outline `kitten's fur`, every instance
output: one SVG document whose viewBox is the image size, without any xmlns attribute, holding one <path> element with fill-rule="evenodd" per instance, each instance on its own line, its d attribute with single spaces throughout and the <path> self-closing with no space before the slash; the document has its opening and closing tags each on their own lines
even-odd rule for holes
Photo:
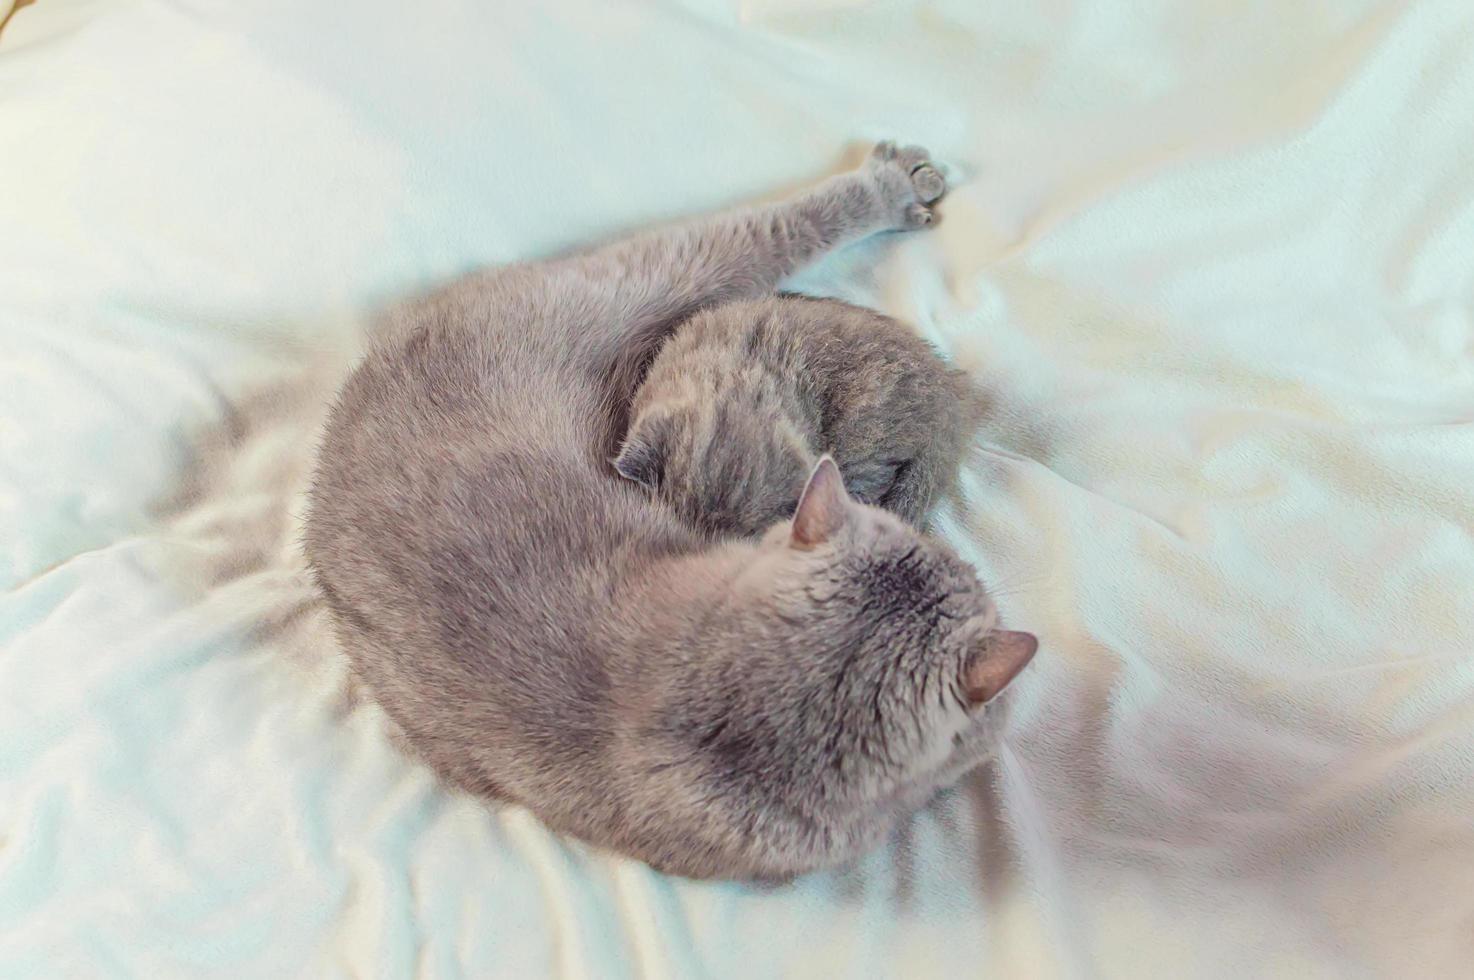
<svg viewBox="0 0 1474 980">
<path fill-rule="evenodd" d="M 837 245 L 877 231 L 925 226 L 944 185 L 921 151 L 884 145 L 862 166 L 786 203 L 740 211 L 570 257 L 480 273 L 398 313 L 396 328 L 349 377 L 327 424 L 306 527 L 306 552 L 355 670 L 416 750 L 445 777 L 479 794 L 523 803 L 557 829 L 688 876 L 782 877 L 846 859 L 879 840 L 894 820 L 987 755 L 998 717 L 988 703 L 1033 656 L 1033 637 L 997 629 L 995 609 L 970 569 L 942 544 L 922 537 L 889 513 L 850 501 L 832 462 L 819 464 L 795 516 L 757 541 L 714 544 L 608 466 L 640 373 L 673 326 L 713 303 L 769 294 L 781 278 Z"/>
<path fill-rule="evenodd" d="M 920 527 L 939 495 L 953 484 L 964 447 L 981 419 L 982 398 L 965 374 L 947 366 L 929 345 L 902 324 L 875 312 L 836 301 L 780 296 L 722 305 L 702 312 L 683 324 L 662 348 L 634 399 L 631 428 L 614 466 L 622 475 L 659 494 L 689 521 L 716 534 L 754 535 L 792 515 L 805 481 L 821 454 L 834 456 L 850 492 L 860 501 L 885 508 Z"/>
</svg>

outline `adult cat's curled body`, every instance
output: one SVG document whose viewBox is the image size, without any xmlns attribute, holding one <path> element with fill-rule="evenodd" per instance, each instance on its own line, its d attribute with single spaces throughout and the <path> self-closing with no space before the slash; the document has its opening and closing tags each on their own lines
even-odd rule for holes
<svg viewBox="0 0 1474 980">
<path fill-rule="evenodd" d="M 997 718 L 986 705 L 1032 656 L 1033 638 L 998 629 L 994 609 L 972 572 L 942 544 L 922 537 L 892 515 L 850 500 L 832 462 L 818 465 L 795 515 L 757 541 L 710 542 L 664 504 L 613 473 L 608 461 L 624 429 L 623 411 L 647 362 L 672 327 L 702 307 L 771 292 L 782 277 L 831 248 L 872 232 L 926 225 L 943 181 L 920 152 L 883 145 L 863 166 L 787 203 L 741 211 L 570 257 L 478 274 L 398 313 L 393 327 L 348 380 L 327 423 L 307 521 L 306 552 L 354 669 L 419 754 L 447 778 L 479 794 L 524 803 L 550 826 L 677 873 L 695 876 L 784 876 L 844 860 L 877 841 L 894 821 L 987 755 Z"/>
</svg>

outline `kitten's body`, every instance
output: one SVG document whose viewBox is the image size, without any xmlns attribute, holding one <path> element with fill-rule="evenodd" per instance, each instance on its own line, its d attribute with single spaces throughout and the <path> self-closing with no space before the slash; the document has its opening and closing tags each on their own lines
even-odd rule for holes
<svg viewBox="0 0 1474 980">
<path fill-rule="evenodd" d="M 631 427 L 615 465 L 622 474 L 659 494 L 690 522 L 715 534 L 752 536 L 791 515 L 809 473 L 822 454 L 833 456 L 852 495 L 920 526 L 939 496 L 953 484 L 964 448 L 981 418 L 982 397 L 964 373 L 948 366 L 927 343 L 905 326 L 881 314 L 837 301 L 784 295 L 721 305 L 701 312 L 679 328 L 661 350 L 633 400 Z"/>
<path fill-rule="evenodd" d="M 551 826 L 678 873 L 699 876 L 782 876 L 843 860 L 874 842 L 894 821 L 987 754 L 995 716 L 982 706 L 1030 659 L 1033 638 L 996 629 L 993 607 L 970 571 L 943 546 L 920 537 L 887 513 L 849 502 L 833 466 L 820 466 L 796 518 L 761 541 L 712 545 L 666 506 L 615 475 L 607 464 L 640 373 L 671 328 L 708 305 L 771 292 L 781 278 L 831 247 L 875 231 L 927 224 L 942 181 L 918 153 L 883 147 L 862 170 L 835 177 L 793 202 L 731 214 L 564 259 L 481 273 L 399 313 L 396 328 L 350 377 L 327 424 L 307 522 L 306 551 L 354 668 L 418 753 L 446 777 L 479 794 L 523 803 Z"/>
</svg>

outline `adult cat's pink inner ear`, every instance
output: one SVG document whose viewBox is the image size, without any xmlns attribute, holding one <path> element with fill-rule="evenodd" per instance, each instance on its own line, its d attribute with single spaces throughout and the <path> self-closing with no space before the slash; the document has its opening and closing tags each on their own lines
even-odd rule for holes
<svg viewBox="0 0 1474 980">
<path fill-rule="evenodd" d="M 847 518 L 850 500 L 837 464 L 826 454 L 815 467 L 801 496 L 794 515 L 790 542 L 796 548 L 811 548 L 826 541 L 843 526 Z"/>
<path fill-rule="evenodd" d="M 963 687 L 971 704 L 975 707 L 991 700 L 1004 690 L 1033 658 L 1038 648 L 1037 638 L 1030 633 L 1004 630 L 990 633 L 984 645 L 969 661 L 963 670 Z"/>
</svg>

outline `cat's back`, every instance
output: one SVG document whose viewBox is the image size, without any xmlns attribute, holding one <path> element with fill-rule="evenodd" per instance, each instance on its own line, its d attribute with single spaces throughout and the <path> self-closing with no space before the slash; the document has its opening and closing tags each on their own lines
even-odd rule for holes
<svg viewBox="0 0 1474 980">
<path fill-rule="evenodd" d="M 585 508 L 600 495 L 586 471 L 598 405 L 570 374 L 521 351 L 514 337 L 490 338 L 451 317 L 423 316 L 414 308 L 389 330 L 347 378 L 325 424 L 310 501 L 307 546 L 314 565 L 337 565 L 349 548 L 364 547 L 371 552 L 440 553 L 449 538 L 466 537 L 482 526 L 514 531 L 536 516 L 546 525 L 553 515 Z M 491 546 L 492 556 L 511 549 Z"/>
<path fill-rule="evenodd" d="M 597 745 L 604 736 L 595 707 L 607 691 L 601 613 L 632 558 L 685 546 L 678 528 L 638 493 L 602 472 L 594 440 L 603 406 L 589 385 L 536 355 L 434 321 L 414 326 L 371 352 L 349 378 L 327 421 L 306 522 L 305 551 L 355 669 L 426 755 L 465 758 L 467 746 L 488 746 L 507 770 L 531 744 Z"/>
</svg>

